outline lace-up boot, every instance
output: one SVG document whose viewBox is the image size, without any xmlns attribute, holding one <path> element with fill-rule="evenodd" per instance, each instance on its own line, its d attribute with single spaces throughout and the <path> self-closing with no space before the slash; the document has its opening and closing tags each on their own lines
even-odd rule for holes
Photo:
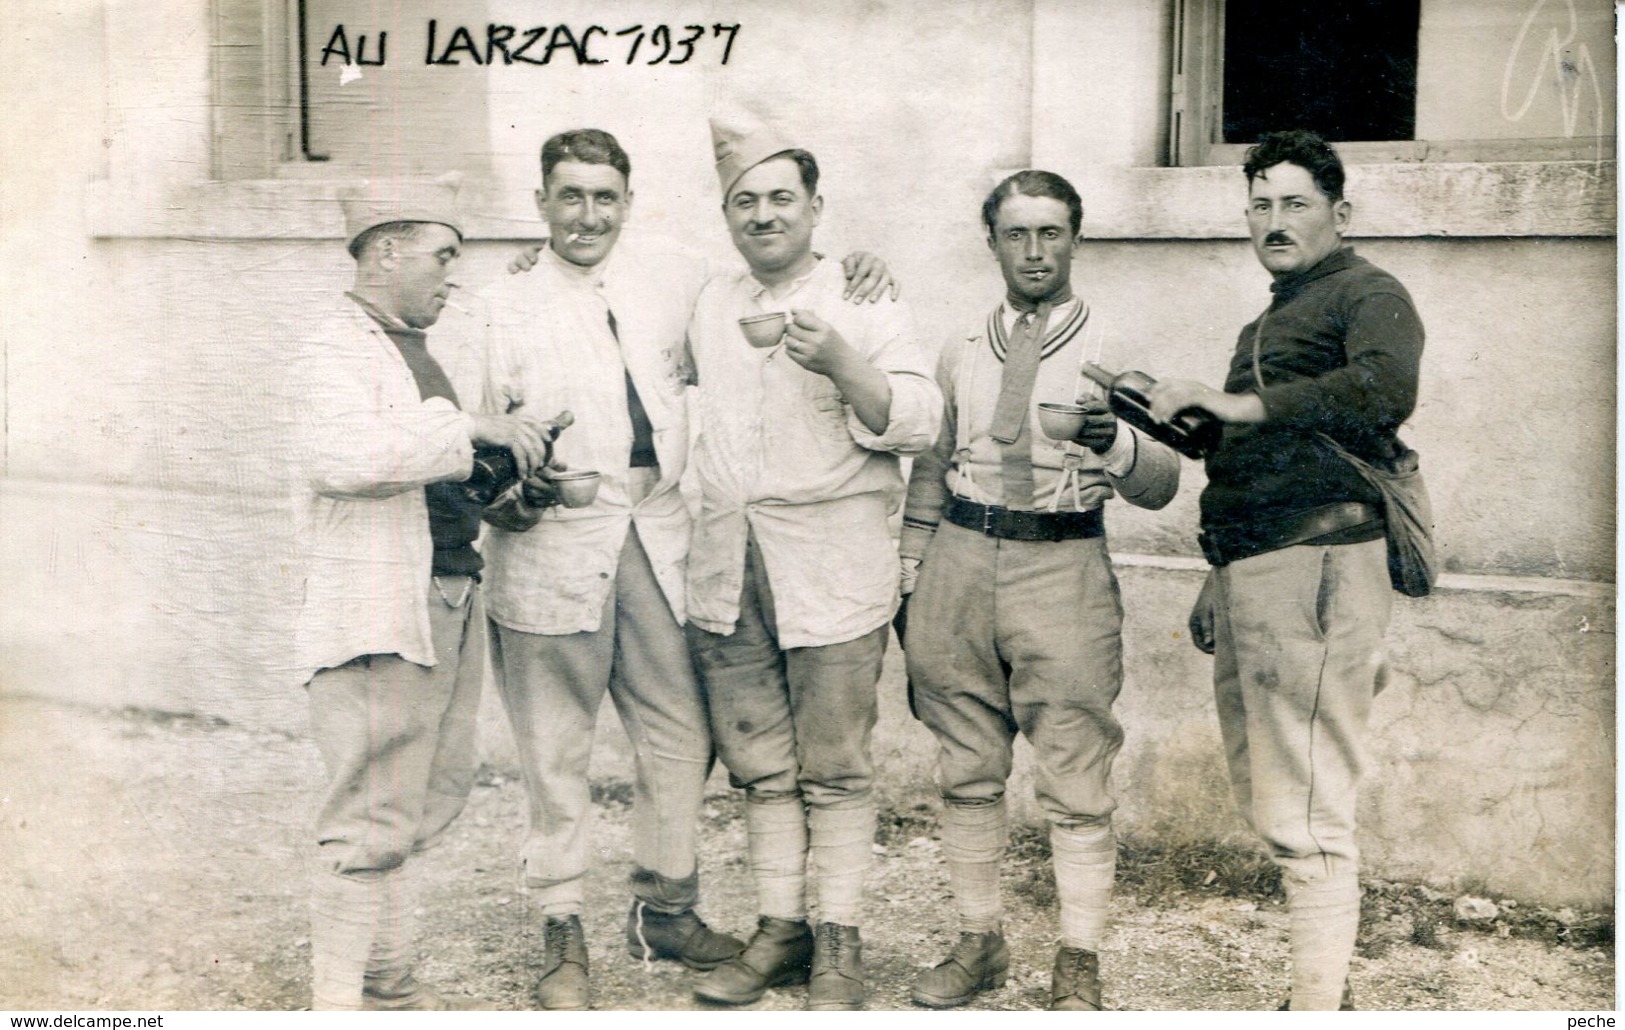
<svg viewBox="0 0 1625 1030">
<path fill-rule="evenodd" d="M 1010 962 L 1008 950 L 1002 932 L 993 931 L 985 933 L 964 932 L 944 961 L 919 975 L 914 985 L 912 998 L 915 1003 L 929 1008 L 949 1008 L 967 1004 L 981 991 L 1001 988 L 1006 981 Z"/>
</svg>

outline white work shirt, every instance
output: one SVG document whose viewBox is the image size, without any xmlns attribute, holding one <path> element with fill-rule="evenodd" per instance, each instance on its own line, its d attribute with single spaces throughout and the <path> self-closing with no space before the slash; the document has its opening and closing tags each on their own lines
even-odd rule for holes
<svg viewBox="0 0 1625 1030">
<path fill-rule="evenodd" d="M 941 395 L 931 377 L 932 357 L 918 344 L 909 307 L 890 299 L 855 306 L 841 298 L 846 285 L 839 262 L 823 260 L 776 298 L 747 272 L 713 279 L 700 296 L 688 334 L 697 373 L 701 431 L 694 458 L 702 503 L 689 558 L 688 613 L 692 623 L 712 633 L 731 634 L 738 620 L 747 537 L 754 534 L 772 587 L 780 647 L 820 646 L 854 639 L 889 621 L 897 602 L 896 554 L 887 523 L 904 490 L 898 459 L 930 446 L 941 420 Z M 889 422 L 880 435 L 868 431 L 828 377 L 801 368 L 781 348 L 755 349 L 747 342 L 737 322 L 742 316 L 800 308 L 809 310 L 835 328 L 850 346 L 886 375 L 891 391 Z"/>
<path fill-rule="evenodd" d="M 303 602 L 295 632 L 295 663 L 301 683 L 319 669 L 336 667 L 360 655 L 395 654 L 422 666 L 436 665 L 426 602 L 433 552 L 423 487 L 431 482 L 464 480 L 472 469 L 471 418 L 445 398 L 424 399 L 400 351 L 371 317 L 350 299 L 336 295 L 330 308 L 305 324 L 293 364 L 300 404 L 299 430 L 303 474 L 297 479 L 295 504 L 301 548 L 307 560 Z"/>
<path fill-rule="evenodd" d="M 602 475 L 595 502 L 584 509 L 549 508 L 535 527 L 522 533 L 489 527 L 484 548 L 486 609 L 494 621 L 520 631 L 556 635 L 598 630 L 628 529 L 634 524 L 676 620 L 684 620 L 684 565 L 692 520 L 677 486 L 687 462 L 688 432 L 684 391 L 690 378 L 684 332 L 706 274 L 704 262 L 668 242 L 622 236 L 607 260 L 589 271 L 564 261 L 547 248 L 533 270 L 504 278 L 481 291 L 489 309 L 487 373 L 482 408 L 487 413 L 523 412 L 547 420 L 568 409 L 576 419 L 555 442 L 555 459 L 576 470 L 595 469 Z M 633 435 L 625 384 L 629 372 L 648 417 L 662 476 L 652 493 L 634 505 L 627 485 Z M 614 313 L 617 331 L 612 334 L 606 315 Z"/>
</svg>

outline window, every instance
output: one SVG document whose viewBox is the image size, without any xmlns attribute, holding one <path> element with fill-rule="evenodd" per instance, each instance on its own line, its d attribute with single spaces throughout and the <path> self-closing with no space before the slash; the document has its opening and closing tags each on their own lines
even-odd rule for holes
<svg viewBox="0 0 1625 1030">
<path fill-rule="evenodd" d="M 423 59 L 424 35 L 438 15 L 442 31 L 450 31 L 435 0 L 233 0 L 214 3 L 214 178 L 223 179 L 344 176 L 382 167 L 394 175 L 459 168 L 478 172 L 488 164 L 490 152 L 485 75 L 468 62 L 428 66 Z M 471 23 L 485 17 L 484 3 L 451 5 Z"/>
<path fill-rule="evenodd" d="M 1615 75 L 1612 4 L 1605 0 L 1354 0 L 1336 5 L 1295 0 L 1176 0 L 1170 164 L 1239 164 L 1242 153 L 1264 130 L 1311 128 L 1334 140 L 1348 160 L 1468 161 L 1613 158 Z"/>
</svg>

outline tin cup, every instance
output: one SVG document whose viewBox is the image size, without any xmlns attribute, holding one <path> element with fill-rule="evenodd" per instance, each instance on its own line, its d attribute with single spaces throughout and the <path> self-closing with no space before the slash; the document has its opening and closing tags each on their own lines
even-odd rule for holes
<svg viewBox="0 0 1625 1030">
<path fill-rule="evenodd" d="M 589 505 L 595 500 L 601 478 L 599 472 L 590 470 L 567 470 L 551 473 L 548 477 L 557 490 L 562 504 L 569 508 L 582 508 Z"/>
<path fill-rule="evenodd" d="M 1056 440 L 1073 440 L 1085 425 L 1086 409 L 1077 403 L 1042 402 L 1038 405 L 1040 428 L 1047 437 Z"/>
<path fill-rule="evenodd" d="M 783 337 L 786 326 L 786 317 L 781 311 L 739 318 L 740 328 L 752 347 L 764 349 L 776 346 Z"/>
</svg>

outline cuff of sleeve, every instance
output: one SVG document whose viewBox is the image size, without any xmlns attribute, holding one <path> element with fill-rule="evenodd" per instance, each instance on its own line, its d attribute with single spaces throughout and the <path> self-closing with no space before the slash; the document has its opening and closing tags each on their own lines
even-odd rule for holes
<svg viewBox="0 0 1625 1030">
<path fill-rule="evenodd" d="M 900 559 L 900 594 L 909 595 L 913 593 L 917 582 L 921 562 L 919 558 L 905 556 Z"/>
<path fill-rule="evenodd" d="M 905 563 L 912 561 L 917 565 L 922 559 L 935 533 L 935 528 L 917 524 L 905 523 L 901 530 L 899 538 L 899 556 Z"/>
<path fill-rule="evenodd" d="M 1131 473 L 1135 465 L 1137 456 L 1137 431 L 1125 423 L 1119 422 L 1117 435 L 1112 444 L 1101 456 L 1103 467 L 1108 475 L 1119 478 L 1125 477 Z"/>
<path fill-rule="evenodd" d="M 909 381 L 916 377 L 888 375 L 892 391 L 888 423 L 883 433 L 875 434 L 866 427 L 848 404 L 847 409 L 847 425 L 854 440 L 859 446 L 869 450 L 906 456 L 918 454 L 931 445 L 940 422 L 940 410 Z"/>
</svg>

